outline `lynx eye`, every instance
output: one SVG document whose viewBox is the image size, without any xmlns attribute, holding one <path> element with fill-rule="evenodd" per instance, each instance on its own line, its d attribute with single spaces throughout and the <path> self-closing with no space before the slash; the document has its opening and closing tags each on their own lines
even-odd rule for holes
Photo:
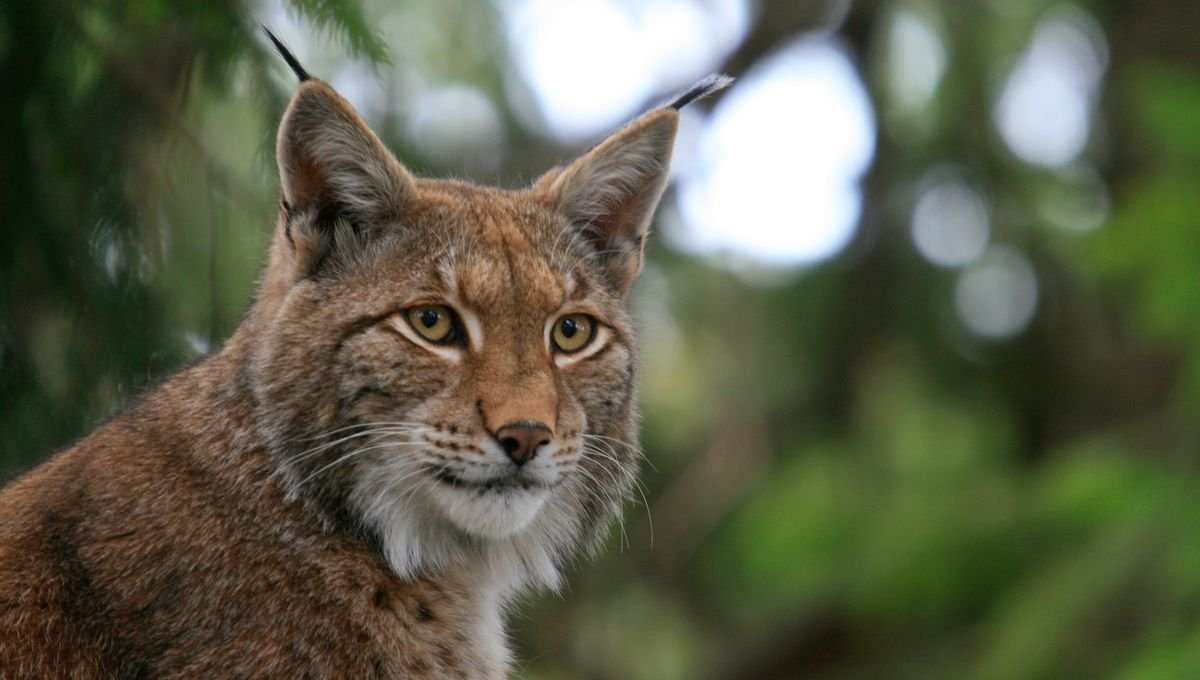
<svg viewBox="0 0 1200 680">
<path fill-rule="evenodd" d="M 561 318 L 555 323 L 552 333 L 553 343 L 558 350 L 568 353 L 576 352 L 586 346 L 594 335 L 594 322 L 592 318 L 583 314 L 570 314 Z"/>
<path fill-rule="evenodd" d="M 406 311 L 406 317 L 413 328 L 425 339 L 435 343 L 444 344 L 451 342 L 455 339 L 453 313 L 448 307 L 440 305 L 427 305 L 412 308 Z"/>
</svg>

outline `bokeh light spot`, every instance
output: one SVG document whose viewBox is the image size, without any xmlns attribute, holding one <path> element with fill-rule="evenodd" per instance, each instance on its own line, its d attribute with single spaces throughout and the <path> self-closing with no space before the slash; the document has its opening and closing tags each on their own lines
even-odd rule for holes
<svg viewBox="0 0 1200 680">
<path fill-rule="evenodd" d="M 998 245 L 990 248 L 975 262 L 960 273 L 954 292 L 954 305 L 957 313 L 968 329 L 979 336 L 995 340 L 1008 338 L 1024 330 L 1032 320 L 1037 306 L 1038 288 L 1034 269 L 1026 256 L 1012 246 Z"/>
<path fill-rule="evenodd" d="M 946 267 L 957 267 L 972 262 L 982 253 L 988 242 L 990 227 L 988 211 L 983 199 L 975 190 L 957 178 L 942 177 L 930 182 L 918 199 L 911 218 L 911 232 L 915 247 L 929 262 Z"/>
<path fill-rule="evenodd" d="M 1048 167 L 1060 167 L 1076 159 L 1086 146 L 1089 136 L 1090 118 L 1100 81 L 1107 64 L 1107 56 L 1102 33 L 1091 16 L 1075 8 L 1064 6 L 1049 13 L 1039 22 L 1029 46 L 1011 72 L 993 112 L 995 123 L 1004 141 L 1017 156 L 1028 163 Z"/>
<path fill-rule="evenodd" d="M 887 59 L 884 65 L 886 90 L 890 104 L 903 113 L 922 109 L 934 94 L 945 70 L 945 51 L 942 41 L 935 30 L 924 18 L 909 10 L 902 9 L 894 13 L 889 25 L 887 39 Z"/>
<path fill-rule="evenodd" d="M 504 159 L 504 126 L 498 111 L 489 98 L 479 89 L 465 85 L 457 84 L 431 90 L 418 99 L 408 123 L 407 136 L 420 151 L 442 166 L 476 175 L 498 172 Z"/>
<path fill-rule="evenodd" d="M 672 0 L 650 0 L 633 4 L 608 0 L 520 0 L 502 5 L 516 70 L 529 89 L 535 114 L 526 123 L 531 129 L 548 132 L 562 141 L 578 142 L 621 125 L 653 96 L 684 86 L 717 66 L 721 59 L 739 43 L 748 28 L 749 14 L 746 0 L 718 0 L 704 4 Z M 519 97 L 512 103 L 517 114 L 529 119 L 531 107 Z"/>
<path fill-rule="evenodd" d="M 683 232 L 673 238 L 676 245 L 695 252 L 733 254 L 728 261 L 780 267 L 811 264 L 836 254 L 851 239 L 861 212 L 861 193 L 857 183 L 873 157 L 875 128 L 871 105 L 853 64 L 835 43 L 825 39 L 799 41 L 772 56 L 744 78 L 721 100 L 700 135 L 700 150 L 691 167 L 679 168 L 678 210 L 683 220 Z"/>
</svg>

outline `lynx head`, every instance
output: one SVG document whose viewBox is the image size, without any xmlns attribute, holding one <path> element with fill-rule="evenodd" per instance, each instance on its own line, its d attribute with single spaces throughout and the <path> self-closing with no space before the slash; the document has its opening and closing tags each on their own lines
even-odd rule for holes
<svg viewBox="0 0 1200 680">
<path fill-rule="evenodd" d="M 251 376 L 263 426 L 293 498 L 315 503 L 332 520 L 346 522 L 375 539 L 396 573 L 406 577 L 465 563 L 478 564 L 508 590 L 525 585 L 557 586 L 561 565 L 578 548 L 596 544 L 632 486 L 638 463 L 635 399 L 638 349 L 625 298 L 640 268 L 647 229 L 665 185 L 680 105 L 727 82 L 711 79 L 675 103 L 638 118 L 569 165 L 549 172 L 525 190 L 511 191 L 413 177 L 341 96 L 294 65 L 302 81 L 282 120 L 276 146 L 283 198 L 269 261 L 249 323 L 254 327 Z"/>
</svg>

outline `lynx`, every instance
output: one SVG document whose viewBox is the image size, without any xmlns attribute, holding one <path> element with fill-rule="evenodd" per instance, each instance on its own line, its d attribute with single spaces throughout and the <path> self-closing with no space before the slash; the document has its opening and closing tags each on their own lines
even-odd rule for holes
<svg viewBox="0 0 1200 680">
<path fill-rule="evenodd" d="M 571 556 L 597 547 L 633 484 L 638 465 L 635 332 L 625 300 L 642 264 L 647 229 L 665 185 L 680 107 L 729 83 L 722 75 L 703 80 L 671 104 L 644 114 L 565 167 L 551 170 L 526 189 L 512 191 L 412 176 L 332 87 L 314 78 L 271 36 L 300 82 L 278 128 L 277 153 L 282 198 L 267 263 L 245 319 L 219 351 L 175 375 L 87 437 L 15 481 L 0 493 L 0 677 L 324 677 L 501 678 L 511 667 L 502 614 L 515 595 L 529 588 L 557 588 Z"/>
</svg>

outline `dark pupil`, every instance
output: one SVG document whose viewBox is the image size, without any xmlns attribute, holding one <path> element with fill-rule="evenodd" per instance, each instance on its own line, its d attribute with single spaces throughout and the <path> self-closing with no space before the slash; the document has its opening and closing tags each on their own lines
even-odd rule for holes
<svg viewBox="0 0 1200 680">
<path fill-rule="evenodd" d="M 430 309 L 425 309 L 420 314 L 420 320 L 423 326 L 427 328 L 432 328 L 437 324 L 440 318 L 440 314 L 436 310 Z"/>
<path fill-rule="evenodd" d="M 573 319 L 564 319 L 561 324 L 561 331 L 564 337 L 571 339 L 579 330 L 577 322 Z"/>
</svg>

